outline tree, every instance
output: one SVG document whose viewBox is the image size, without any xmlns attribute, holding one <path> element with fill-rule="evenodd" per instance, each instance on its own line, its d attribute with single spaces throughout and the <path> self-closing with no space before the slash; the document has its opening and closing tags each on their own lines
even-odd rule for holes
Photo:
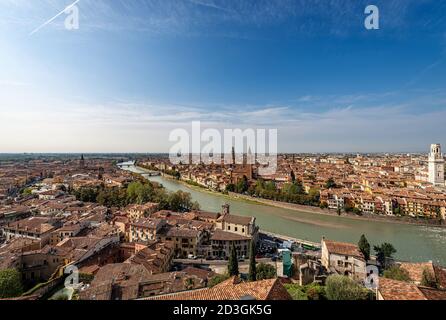
<svg viewBox="0 0 446 320">
<path fill-rule="evenodd" d="M 429 269 L 425 268 L 423 270 L 421 282 L 420 283 L 422 286 L 434 288 L 438 288 L 438 284 L 435 276 Z"/>
<path fill-rule="evenodd" d="M 255 245 L 254 241 L 251 241 L 250 246 L 249 269 L 249 273 L 248 277 L 249 281 L 255 281 L 256 279 L 257 274 L 256 269 L 256 261 L 255 256 L 256 252 Z"/>
<path fill-rule="evenodd" d="M 307 295 L 309 300 L 326 300 L 326 296 L 325 289 L 324 287 L 316 283 L 312 283 L 312 284 L 307 285 L 303 288 L 306 288 L 304 289 Z"/>
<path fill-rule="evenodd" d="M 295 174 L 293 170 L 291 170 L 290 177 L 291 177 L 291 181 L 294 183 L 296 180 Z"/>
<path fill-rule="evenodd" d="M 262 263 L 260 263 L 257 267 L 257 272 L 256 279 L 258 280 L 271 279 L 276 277 L 277 273 L 276 268 L 273 266 L 268 264 Z"/>
<path fill-rule="evenodd" d="M 285 289 L 286 289 L 294 301 L 295 300 L 309 300 L 307 293 L 304 291 L 304 287 L 297 284 L 284 284 Z"/>
<path fill-rule="evenodd" d="M 275 192 L 277 189 L 276 185 L 274 181 L 268 181 L 265 185 L 265 190 L 273 192 Z"/>
<path fill-rule="evenodd" d="M 248 190 L 249 186 L 248 180 L 245 174 L 242 179 L 238 181 L 236 187 L 236 191 L 239 193 L 244 193 Z"/>
<path fill-rule="evenodd" d="M 332 177 L 328 179 L 326 183 L 326 187 L 327 189 L 336 188 L 336 184 L 333 178 Z"/>
<path fill-rule="evenodd" d="M 212 287 L 228 279 L 230 277 L 226 274 L 222 275 L 221 274 L 217 274 L 209 280 L 208 286 L 211 287 Z"/>
<path fill-rule="evenodd" d="M 405 281 L 407 282 L 411 280 L 408 272 L 406 271 L 408 270 L 403 269 L 396 265 L 395 265 L 384 271 L 383 276 L 386 278 L 401 281 Z"/>
<path fill-rule="evenodd" d="M 200 208 L 199 207 L 198 203 L 192 201 L 192 199 L 190 193 L 184 192 L 180 190 L 179 191 L 172 193 L 169 194 L 167 198 L 168 208 L 170 210 L 178 212 L 181 212 L 193 210 L 197 210 Z"/>
<path fill-rule="evenodd" d="M 22 195 L 24 196 L 28 196 L 32 195 L 32 193 L 33 189 L 31 188 L 26 188 L 22 191 Z"/>
<path fill-rule="evenodd" d="M 226 187 L 226 191 L 231 192 L 235 192 L 236 187 L 235 185 L 231 183 L 232 184 L 228 184 Z"/>
<path fill-rule="evenodd" d="M 436 207 L 435 212 L 436 218 L 441 220 L 441 211 L 440 207 Z"/>
<path fill-rule="evenodd" d="M 365 235 L 362 235 L 358 243 L 358 247 L 361 252 L 364 256 L 364 257 L 367 262 L 370 258 L 370 251 L 371 249 L 370 244 L 366 238 Z"/>
<path fill-rule="evenodd" d="M 346 276 L 338 275 L 330 275 L 326 280 L 326 295 L 328 300 L 367 300 L 369 295 L 368 294 L 368 290 L 357 283 L 353 280 Z"/>
<path fill-rule="evenodd" d="M 389 258 L 392 258 L 392 255 L 398 251 L 393 247 L 393 245 L 389 243 L 384 243 L 379 246 L 374 245 L 374 250 L 376 253 L 377 260 L 384 269 L 387 269 L 387 263 L 386 263 Z"/>
<path fill-rule="evenodd" d="M 22 278 L 20 272 L 15 269 L 7 269 L 3 270 L 0 270 L 0 298 L 11 298 L 19 296 L 23 293 L 23 289 Z"/>
<path fill-rule="evenodd" d="M 228 263 L 228 272 L 229 276 L 237 276 L 239 275 L 238 262 L 236 248 L 234 243 L 233 242 L 231 249 L 230 255 Z"/>
</svg>

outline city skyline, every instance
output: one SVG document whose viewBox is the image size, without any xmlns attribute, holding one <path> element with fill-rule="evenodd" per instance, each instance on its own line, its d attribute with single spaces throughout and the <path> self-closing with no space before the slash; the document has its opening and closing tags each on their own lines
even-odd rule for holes
<svg viewBox="0 0 446 320">
<path fill-rule="evenodd" d="M 374 1 L 380 10 L 380 30 L 365 30 L 364 25 L 366 1 L 344 1 L 314 4 L 309 1 L 246 1 L 242 3 L 223 1 L 159 1 L 139 0 L 131 3 L 83 0 L 78 3 L 80 18 L 79 30 L 64 30 L 64 16 L 59 17 L 33 34 L 29 34 L 74 1 L 43 1 L 37 4 L 22 0 L 11 0 L 0 3 L 0 57 L 2 72 L 0 80 L 0 134 L 5 138 L 0 143 L 0 152 L 73 152 L 86 153 L 109 152 L 169 152 L 169 132 L 177 128 L 190 128 L 191 121 L 200 121 L 208 128 L 278 128 L 278 152 L 425 152 L 432 142 L 446 145 L 446 130 L 442 121 L 446 116 L 446 62 L 446 25 L 441 13 L 446 5 L 445 1 Z"/>
</svg>

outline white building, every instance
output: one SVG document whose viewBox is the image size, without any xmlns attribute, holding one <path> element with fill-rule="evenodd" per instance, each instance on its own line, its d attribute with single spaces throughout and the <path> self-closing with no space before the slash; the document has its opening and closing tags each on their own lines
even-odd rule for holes
<svg viewBox="0 0 446 320">
<path fill-rule="evenodd" d="M 428 168 L 429 176 L 428 181 L 433 184 L 439 186 L 444 186 L 445 184 L 444 170 L 445 162 L 443 156 L 441 152 L 441 148 L 440 144 L 432 144 L 431 147 L 428 159 Z"/>
<path fill-rule="evenodd" d="M 331 273 L 348 276 L 354 280 L 361 281 L 365 279 L 366 275 L 366 262 L 363 255 L 359 250 L 358 246 L 353 244 L 322 239 L 321 246 L 322 244 L 321 261 L 322 265 Z"/>
</svg>

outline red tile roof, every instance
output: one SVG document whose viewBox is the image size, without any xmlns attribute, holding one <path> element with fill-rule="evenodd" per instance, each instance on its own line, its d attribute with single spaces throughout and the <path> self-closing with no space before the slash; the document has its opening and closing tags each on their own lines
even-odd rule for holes
<svg viewBox="0 0 446 320">
<path fill-rule="evenodd" d="M 281 283 L 279 279 L 271 279 L 252 282 L 240 282 L 237 277 L 233 277 L 211 288 L 207 288 L 176 293 L 146 298 L 148 300 L 240 300 L 246 297 L 249 297 L 256 300 L 291 300 L 291 297 Z"/>
<path fill-rule="evenodd" d="M 323 240 L 330 254 L 335 254 L 349 256 L 353 256 L 361 259 L 365 259 L 363 255 L 359 250 L 358 246 L 350 243 L 339 242 L 330 240 Z"/>
<path fill-rule="evenodd" d="M 428 300 L 416 285 L 411 283 L 385 278 L 379 278 L 379 292 L 384 300 Z"/>
</svg>

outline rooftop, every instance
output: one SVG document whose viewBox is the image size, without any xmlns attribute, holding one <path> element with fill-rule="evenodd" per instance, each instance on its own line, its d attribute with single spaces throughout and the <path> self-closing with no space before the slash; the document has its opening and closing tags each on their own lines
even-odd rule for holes
<svg viewBox="0 0 446 320">
<path fill-rule="evenodd" d="M 326 246 L 329 253 L 356 257 L 361 259 L 365 259 L 363 255 L 359 250 L 358 246 L 354 244 L 329 240 L 322 240 L 324 241 Z"/>
<path fill-rule="evenodd" d="M 146 298 L 146 300 L 227 300 L 240 300 L 248 296 L 256 300 L 291 300 L 291 297 L 278 279 L 271 279 L 252 282 L 241 282 L 237 277 L 233 277 L 211 288 L 207 288 L 182 292 Z"/>
</svg>

